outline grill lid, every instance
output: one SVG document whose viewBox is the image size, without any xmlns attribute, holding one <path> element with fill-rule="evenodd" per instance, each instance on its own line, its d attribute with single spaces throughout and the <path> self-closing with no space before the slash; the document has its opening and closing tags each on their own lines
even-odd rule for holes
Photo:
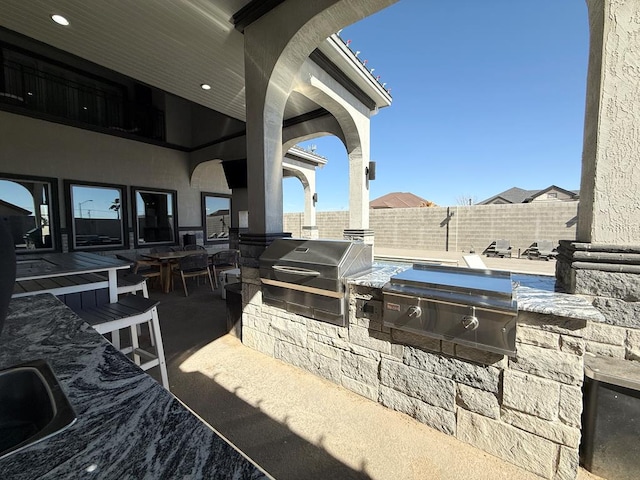
<svg viewBox="0 0 640 480">
<path fill-rule="evenodd" d="M 383 288 L 383 292 L 426 298 L 441 302 L 481 307 L 514 315 L 517 313 L 517 303 L 514 297 L 510 272 L 472 269 L 460 267 L 415 264 L 412 268 L 393 276 Z"/>
<path fill-rule="evenodd" d="M 312 288 L 337 292 L 344 292 L 344 278 L 364 271 L 371 268 L 372 258 L 371 245 L 339 240 L 276 239 L 268 246 L 260 257 L 260 276 L 263 283 L 283 282 L 295 286 L 304 285 Z"/>
<path fill-rule="evenodd" d="M 272 262 L 280 265 L 301 266 L 309 266 L 315 268 L 319 266 L 338 267 L 346 256 L 346 252 L 350 249 L 352 243 L 348 241 L 330 240 L 277 239 L 271 243 L 263 253 L 259 259 L 264 262 Z"/>
</svg>

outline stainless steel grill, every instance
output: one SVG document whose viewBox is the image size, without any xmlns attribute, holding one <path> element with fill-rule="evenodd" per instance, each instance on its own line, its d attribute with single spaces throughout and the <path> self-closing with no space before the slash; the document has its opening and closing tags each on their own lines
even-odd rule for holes
<svg viewBox="0 0 640 480">
<path fill-rule="evenodd" d="M 355 243 L 348 241 L 332 240 L 277 239 L 260 256 L 260 274 L 262 285 L 263 302 L 300 315 L 342 326 L 346 326 L 347 298 L 346 277 L 363 272 L 372 267 L 372 246 L 361 243 Z"/>
<path fill-rule="evenodd" d="M 514 298 L 511 274 L 507 272 L 442 266 L 416 265 L 393 277 L 383 288 L 384 305 L 383 312 L 383 322 L 385 326 L 469 346 L 496 353 L 515 356 L 515 332 L 517 312 L 517 303 Z"/>
</svg>

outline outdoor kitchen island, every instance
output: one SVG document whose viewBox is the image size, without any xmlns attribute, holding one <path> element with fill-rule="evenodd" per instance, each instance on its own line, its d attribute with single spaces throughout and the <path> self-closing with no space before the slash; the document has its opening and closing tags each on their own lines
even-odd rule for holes
<svg viewBox="0 0 640 480">
<path fill-rule="evenodd" d="M 387 407 L 407 414 L 421 422 L 545 478 L 575 479 L 578 471 L 583 401 L 584 356 L 590 352 L 606 355 L 611 346 L 607 328 L 617 328 L 604 324 L 604 317 L 582 297 L 554 292 L 555 278 L 512 274 L 518 308 L 515 339 L 516 355 L 509 356 L 406 331 L 384 326 L 383 286 L 394 276 L 408 267 L 375 263 L 369 272 L 346 279 L 349 292 L 348 321 L 344 327 L 301 316 L 262 302 L 259 278 L 255 269 L 243 268 L 243 343 L 264 353 L 323 377 Z"/>
<path fill-rule="evenodd" d="M 45 360 L 52 368 L 77 417 L 75 423 L 52 436 L 0 459 L 0 475 L 3 479 L 92 478 L 108 479 L 143 478 L 217 478 L 262 479 L 271 478 L 210 427 L 204 423 L 159 384 L 121 354 L 99 334 L 51 294 L 12 299 L 0 340 L 0 370 L 38 359 Z"/>
</svg>

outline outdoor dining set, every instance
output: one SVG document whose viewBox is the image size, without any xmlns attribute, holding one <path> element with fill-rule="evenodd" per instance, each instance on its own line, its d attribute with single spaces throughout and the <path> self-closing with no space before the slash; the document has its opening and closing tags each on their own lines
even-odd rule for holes
<svg viewBox="0 0 640 480">
<path fill-rule="evenodd" d="M 205 276 L 210 283 L 212 290 L 218 286 L 219 273 L 238 268 L 239 254 L 238 250 L 223 250 L 211 253 L 199 246 L 190 246 L 182 249 L 159 249 L 138 255 L 134 260 L 124 255 L 109 256 L 86 252 L 54 253 L 21 256 L 17 262 L 12 298 L 52 293 L 99 333 L 110 336 L 113 347 L 125 354 L 130 354 L 134 362 L 144 370 L 158 366 L 163 386 L 169 388 L 167 371 L 157 309 L 158 301 L 149 298 L 147 281 L 157 281 L 164 292 L 169 292 L 172 287 L 174 277 L 180 276 L 186 297 L 188 294 L 186 278 Z M 150 345 L 141 349 L 140 338 L 143 324 L 148 329 Z M 126 330 L 130 330 L 130 342 L 121 343 L 120 334 Z"/>
<path fill-rule="evenodd" d="M 219 274 L 224 271 L 238 268 L 239 250 L 229 249 L 221 250 L 210 253 L 201 245 L 187 245 L 183 247 L 154 247 L 149 253 L 139 254 L 136 258 L 132 259 L 122 255 L 118 255 L 119 259 L 127 260 L 134 263 L 133 273 L 141 275 L 150 280 L 158 281 L 162 290 L 167 294 L 173 287 L 174 277 L 179 276 L 182 282 L 185 296 L 189 295 L 185 279 L 204 277 L 209 280 L 212 290 L 219 287 Z"/>
</svg>

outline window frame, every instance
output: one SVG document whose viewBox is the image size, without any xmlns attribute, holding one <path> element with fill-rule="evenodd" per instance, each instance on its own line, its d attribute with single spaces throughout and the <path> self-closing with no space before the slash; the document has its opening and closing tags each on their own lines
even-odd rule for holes
<svg viewBox="0 0 640 480">
<path fill-rule="evenodd" d="M 29 181 L 49 184 L 50 205 L 49 206 L 49 227 L 53 226 L 53 234 L 51 234 L 52 245 L 50 248 L 28 249 L 14 249 L 17 255 L 40 253 L 62 252 L 62 235 L 60 218 L 59 190 L 58 185 L 59 179 L 54 177 L 45 177 L 34 175 L 25 175 L 0 172 L 0 180 L 15 181 Z"/>
<path fill-rule="evenodd" d="M 229 236 L 221 239 L 208 239 L 207 230 L 207 224 L 206 199 L 207 197 L 226 198 L 229 202 L 229 225 L 227 226 L 230 230 L 231 226 L 232 198 L 232 195 L 209 192 L 201 192 L 201 219 L 203 234 L 203 241 L 205 245 L 225 244 L 229 243 Z"/>
<path fill-rule="evenodd" d="M 178 207 L 177 190 L 165 189 L 152 187 L 136 186 L 130 186 L 131 198 L 131 215 L 133 230 L 135 248 L 142 248 L 166 245 L 172 246 L 179 245 L 178 214 Z M 172 194 L 172 199 L 171 204 L 173 211 L 173 219 L 172 223 L 174 240 L 172 241 L 148 242 L 139 243 L 140 236 L 138 229 L 139 227 L 137 212 L 137 192 L 153 193 Z"/>
<path fill-rule="evenodd" d="M 68 242 L 68 247 L 69 251 L 97 251 L 120 250 L 125 250 L 129 248 L 129 237 L 128 218 L 127 214 L 128 210 L 127 186 L 118 184 L 112 184 L 100 182 L 92 182 L 68 179 L 64 179 L 64 183 L 66 211 Z M 75 221 L 72 191 L 72 186 L 87 187 L 94 187 L 120 190 L 121 198 L 120 216 L 122 232 L 122 243 L 118 244 L 112 244 L 81 246 L 77 246 L 75 240 Z"/>
</svg>

